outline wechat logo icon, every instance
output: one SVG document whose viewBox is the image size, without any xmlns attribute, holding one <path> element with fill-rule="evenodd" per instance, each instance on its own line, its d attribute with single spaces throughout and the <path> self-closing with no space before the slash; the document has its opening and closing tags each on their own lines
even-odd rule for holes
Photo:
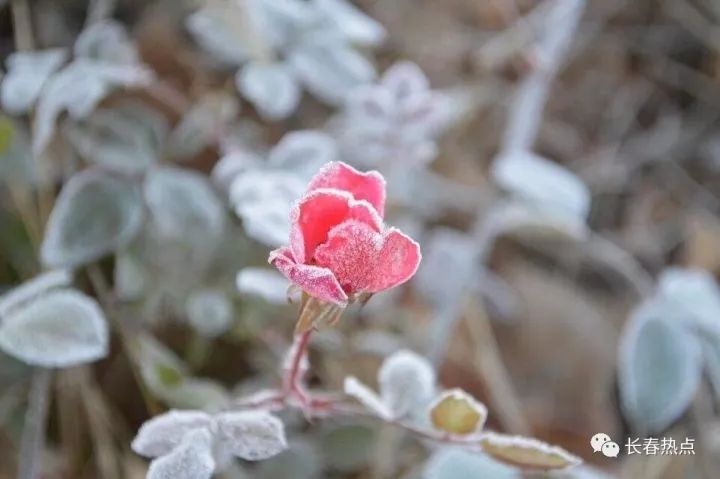
<svg viewBox="0 0 720 479">
<path fill-rule="evenodd" d="M 590 443 L 594 453 L 601 452 L 603 456 L 617 458 L 620 450 L 619 445 L 610 438 L 610 436 L 604 433 L 598 433 L 591 438 Z"/>
</svg>

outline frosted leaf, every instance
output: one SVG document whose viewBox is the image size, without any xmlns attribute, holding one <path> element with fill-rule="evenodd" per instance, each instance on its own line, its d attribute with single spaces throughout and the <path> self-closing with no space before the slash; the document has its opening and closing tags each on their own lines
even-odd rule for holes
<svg viewBox="0 0 720 479">
<path fill-rule="evenodd" d="M 393 419 L 393 413 L 380 397 L 371 389 L 354 377 L 346 377 L 344 383 L 344 393 L 355 398 L 363 404 L 367 409 L 376 414 L 381 418 L 388 420 Z"/>
<path fill-rule="evenodd" d="M 38 297 L 23 307 L 12 310 L 10 314 L 3 316 L 0 326 L 0 348 L 9 354 L 31 365 L 46 367 L 69 367 L 97 360 L 107 355 L 109 336 L 107 325 L 104 314 L 95 300 L 77 291 L 68 289 L 53 291 Z"/>
<path fill-rule="evenodd" d="M 224 190 L 229 190 L 232 183 L 239 175 L 246 172 L 260 167 L 262 163 L 261 159 L 257 156 L 247 151 L 233 151 L 221 157 L 215 165 L 211 174 L 213 182 Z"/>
<path fill-rule="evenodd" d="M 305 180 L 309 181 L 316 172 L 325 164 L 337 160 L 338 156 L 337 146 L 333 138 L 323 132 L 312 130 L 300 130 L 287 133 L 270 152 L 268 158 L 268 165 L 298 174 Z"/>
<path fill-rule="evenodd" d="M 407 61 L 402 61 L 394 64 L 386 70 L 381 79 L 381 85 L 389 91 L 397 109 L 402 113 L 418 113 L 413 111 L 421 106 L 421 102 L 425 101 L 430 94 L 430 87 L 428 79 L 418 65 Z"/>
<path fill-rule="evenodd" d="M 434 427 L 440 430 L 453 434 L 458 434 L 462 435 L 471 434 L 480 431 L 484 425 L 488 413 L 487 408 L 461 389 L 455 389 L 443 392 L 430 408 L 430 416 Z"/>
<path fill-rule="evenodd" d="M 38 98 L 44 84 L 50 77 L 64 63 L 68 52 L 64 49 L 50 49 L 37 52 L 19 52 L 11 54 L 7 59 L 6 63 L 8 72 L 3 79 L 0 94 L 3 110 L 10 114 L 20 114 L 27 113 L 32 107 Z"/>
<path fill-rule="evenodd" d="M 667 315 L 671 312 L 663 303 L 650 301 L 640 305 L 633 313 L 620 340 L 619 351 L 619 385 L 622 410 L 637 433 L 657 433 L 666 428 L 683 413 L 693 399 L 701 377 L 701 348 L 698 338 L 684 328 L 681 322 Z"/>
<path fill-rule="evenodd" d="M 186 26 L 198 44 L 218 60 L 230 65 L 238 65 L 248 59 L 248 53 L 243 43 L 245 39 L 242 33 L 245 22 L 240 18 L 236 8 L 220 6 L 209 6 L 196 11 L 186 19 Z"/>
<path fill-rule="evenodd" d="M 203 378 L 186 377 L 176 386 L 167 388 L 165 394 L 157 397 L 162 398 L 164 402 L 172 407 L 184 409 L 199 408 L 210 411 L 214 411 L 226 408 L 229 403 L 229 396 L 227 390 L 215 380 Z"/>
<path fill-rule="evenodd" d="M 460 448 L 451 448 L 447 447 L 441 449 L 433 454 L 425 467 L 422 477 L 426 479 L 501 479 L 521 479 L 521 473 L 515 469 L 497 462 L 482 454 L 476 453 Z"/>
<path fill-rule="evenodd" d="M 0 296 L 0 318 L 8 315 L 12 310 L 20 307 L 24 304 L 35 299 L 40 296 L 47 293 L 52 290 L 70 285 L 72 281 L 72 276 L 68 271 L 62 270 L 56 270 L 43 273 L 36 277 L 25 282 L 4 295 Z"/>
<path fill-rule="evenodd" d="M 105 19 L 92 24 L 79 35 L 74 46 L 74 51 L 76 56 L 122 64 L 133 64 L 139 62 L 139 56 L 136 48 L 123 26 L 114 20 Z"/>
<path fill-rule="evenodd" d="M 243 226 L 249 236 L 258 241 L 269 246 L 279 246 L 285 243 L 289 237 L 290 225 L 289 218 L 292 205 L 295 200 L 302 195 L 306 185 L 295 176 L 287 173 L 271 171 L 250 171 L 237 177 L 233 182 L 230 189 L 230 201 L 234 208 L 236 213 L 243 221 Z"/>
<path fill-rule="evenodd" d="M 66 130 L 68 138 L 80 155 L 86 159 L 110 170 L 128 174 L 135 174 L 143 172 L 156 162 L 159 155 L 160 142 L 167 128 L 164 118 L 151 109 L 140 105 L 128 106 L 124 108 L 105 109 L 97 111 L 86 120 L 76 124 L 68 125 Z"/>
<path fill-rule="evenodd" d="M 380 393 L 383 402 L 392 412 L 394 418 L 401 418 L 410 415 L 417 409 L 430 402 L 435 391 L 435 373 L 432 366 L 426 359 L 411 351 L 401 350 L 387 358 L 380 369 L 378 375 Z"/>
<path fill-rule="evenodd" d="M 720 398 L 720 335 L 708 338 L 702 338 L 702 347 L 703 357 L 706 373 L 716 398 Z"/>
<path fill-rule="evenodd" d="M 76 267 L 93 261 L 129 243 L 142 225 L 143 212 L 142 199 L 138 189 L 126 179 L 111 176 L 95 170 L 86 170 L 74 175 L 65 185 L 61 192 L 48 221 L 41 251 L 43 262 L 52 267 Z"/>
<path fill-rule="evenodd" d="M 356 44 L 361 45 L 375 46 L 383 42 L 386 36 L 386 32 L 383 26 L 347 1 L 345 0 L 313 0 L 312 3 L 322 16 L 349 41 Z"/>
<path fill-rule="evenodd" d="M 336 41 L 332 36 L 317 34 L 310 36 L 299 45 L 289 52 L 288 61 L 306 88 L 319 99 L 331 105 L 340 105 L 344 101 L 348 91 L 355 87 L 372 81 L 375 76 L 375 70 L 371 63 L 359 53 L 348 46 Z"/>
<path fill-rule="evenodd" d="M 97 105 L 112 89 L 120 87 L 136 87 L 146 85 L 152 77 L 151 73 L 143 67 L 136 65 L 124 65 L 84 58 L 78 58 L 50 78 L 43 89 L 37 105 L 34 127 L 33 151 L 37 154 L 41 153 L 51 139 L 55 129 L 55 123 L 60 114 L 67 110 L 71 117 L 76 120 L 87 117 Z"/>
<path fill-rule="evenodd" d="M 413 281 L 419 292 L 436 308 L 444 308 L 457 303 L 462 295 L 467 291 L 477 273 L 476 263 L 470 259 L 477 257 L 477 239 L 465 233 L 447 228 L 435 228 L 423 243 L 423 260 L 420 266 L 418 273 Z M 453 275 L 446 276 L 445 271 L 453 271 Z M 440 277 L 444 277 L 444 281 L 436 281 Z"/>
<path fill-rule="evenodd" d="M 265 64 L 257 62 L 249 62 L 236 75 L 236 87 L 255 107 L 260 115 L 267 120 L 278 120 L 286 118 L 294 112 L 298 105 L 301 93 L 298 83 L 289 67 L 282 63 L 272 64 Z"/>
<path fill-rule="evenodd" d="M 211 380 L 190 377 L 187 367 L 172 351 L 148 334 L 139 337 L 136 345 L 139 359 L 140 371 L 143 381 L 151 393 L 156 397 L 172 407 L 187 409 L 192 408 L 214 409 L 225 405 L 228 400 L 227 393 L 222 386 Z"/>
<path fill-rule="evenodd" d="M 166 167 L 153 170 L 146 178 L 144 188 L 144 195 L 158 233 L 164 237 L 174 239 L 187 239 L 201 241 L 204 246 L 213 247 L 204 241 L 216 241 L 220 236 L 224 228 L 225 220 L 225 211 L 219 199 L 204 176 L 193 171 Z"/>
<path fill-rule="evenodd" d="M 142 425 L 133 441 L 131 446 L 134 452 L 143 456 L 152 458 L 167 454 L 180 445 L 185 435 L 191 431 L 209 427 L 213 419 L 208 414 L 198 411 L 190 411 L 172 410 L 147 421 Z"/>
<path fill-rule="evenodd" d="M 302 0 L 255 0 L 248 2 L 249 12 L 259 31 L 263 33 L 266 39 L 272 46 L 281 50 L 290 46 L 304 32 L 312 28 L 316 22 L 316 14 L 309 3 Z"/>
<path fill-rule="evenodd" d="M 253 461 L 266 459 L 278 454 L 287 448 L 287 443 L 283 423 L 276 417 L 265 411 L 251 411 L 231 412 L 218 414 L 215 418 L 215 425 L 217 437 L 232 454 L 246 460 Z"/>
<path fill-rule="evenodd" d="M 188 320 L 192 327 L 202 335 L 206 337 L 212 338 L 222 334 L 229 329 L 233 318 L 233 308 L 232 304 L 227 296 L 223 291 L 215 289 L 204 289 L 192 293 L 188 298 L 186 305 L 186 311 Z"/>
<path fill-rule="evenodd" d="M 288 300 L 287 292 L 290 285 L 289 281 L 277 271 L 273 269 L 254 267 L 249 267 L 243 269 L 238 272 L 236 280 L 237 289 L 240 293 L 258 296 L 273 304 L 286 304 Z"/>
<path fill-rule="evenodd" d="M 181 444 L 170 453 L 153 460 L 148 470 L 147 479 L 210 479 L 215 471 L 215 463 L 212 453 L 212 434 L 204 428 L 187 433 L 183 439 Z"/>
<path fill-rule="evenodd" d="M 720 289 L 711 274 L 703 270 L 672 267 L 664 270 L 658 281 L 658 294 L 671 303 L 676 308 L 686 313 L 685 319 L 690 326 L 699 327 L 703 332 L 711 334 L 720 334 Z"/>
<path fill-rule="evenodd" d="M 589 212 L 591 199 L 589 189 L 577 176 L 567 169 L 559 165 L 528 151 L 512 151 L 494 160 L 491 173 L 495 182 L 507 191 L 541 211 L 570 222 L 584 223 Z"/>
<path fill-rule="evenodd" d="M 535 439 L 518 436 L 511 436 L 493 433 L 485 433 L 481 439 L 480 443 L 484 452 L 496 460 L 525 470 L 546 471 L 565 469 L 575 466 L 581 463 L 580 459 L 561 448 L 544 443 Z"/>
<path fill-rule="evenodd" d="M 548 210 L 538 203 L 533 204 L 521 199 L 511 199 L 497 204 L 489 214 L 488 221 L 489 228 L 494 229 L 494 234 L 513 234 L 522 237 L 544 237 L 561 239 L 580 240 L 586 238 L 588 231 L 585 221 L 557 214 Z"/>
</svg>

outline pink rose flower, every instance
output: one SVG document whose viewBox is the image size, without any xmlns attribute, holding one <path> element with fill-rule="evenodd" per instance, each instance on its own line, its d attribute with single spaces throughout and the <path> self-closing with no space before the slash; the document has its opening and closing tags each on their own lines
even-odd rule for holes
<svg viewBox="0 0 720 479">
<path fill-rule="evenodd" d="M 291 214 L 290 245 L 270 252 L 269 262 L 293 283 L 315 298 L 344 307 L 359 293 L 376 293 L 402 284 L 414 275 L 421 259 L 420 247 L 415 241 L 395 228 L 386 228 L 384 224 L 385 180 L 377 171 L 362 173 L 342 162 L 332 162 L 324 166 L 311 181 L 305 194 L 295 205 Z"/>
</svg>

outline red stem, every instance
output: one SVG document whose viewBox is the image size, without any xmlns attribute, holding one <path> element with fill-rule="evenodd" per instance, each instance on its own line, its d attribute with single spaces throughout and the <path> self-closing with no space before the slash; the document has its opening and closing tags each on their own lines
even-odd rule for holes
<svg viewBox="0 0 720 479">
<path fill-rule="evenodd" d="M 290 362 L 290 367 L 286 370 L 286 374 L 283 380 L 283 391 L 286 396 L 290 396 L 294 395 L 300 400 L 302 404 L 306 404 L 308 400 L 302 381 L 303 372 L 302 369 L 302 363 L 307 353 L 309 343 L 313 330 L 309 330 L 295 335 L 291 349 L 292 356 Z"/>
</svg>

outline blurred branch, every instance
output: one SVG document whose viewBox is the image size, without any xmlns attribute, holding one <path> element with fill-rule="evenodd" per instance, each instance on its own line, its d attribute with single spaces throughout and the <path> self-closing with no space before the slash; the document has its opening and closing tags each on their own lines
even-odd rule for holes
<svg viewBox="0 0 720 479">
<path fill-rule="evenodd" d="M 43 368 L 35 368 L 30 391 L 28 408 L 25 419 L 25 424 L 21 441 L 20 461 L 18 469 L 17 479 L 37 479 L 36 467 L 42 462 L 40 456 L 43 451 L 45 439 L 45 432 L 49 403 L 49 391 L 52 375 L 52 370 Z"/>
<path fill-rule="evenodd" d="M 13 28 L 13 32 L 16 50 L 19 51 L 29 51 L 34 49 L 34 41 L 32 21 L 32 17 L 29 5 L 28 0 L 12 0 L 11 5 Z"/>
<path fill-rule="evenodd" d="M 111 17 L 115 9 L 117 0 L 91 0 L 90 4 L 88 8 L 88 13 L 86 19 L 86 27 L 110 17 Z"/>
<path fill-rule="evenodd" d="M 552 7 L 542 19 L 541 39 L 535 47 L 535 52 L 541 64 L 521 83 L 509 113 L 509 118 L 502 142 L 502 149 L 506 151 L 513 149 L 530 149 L 535 142 L 542 118 L 542 114 L 548 95 L 551 84 L 568 48 L 579 23 L 584 7 L 584 0 L 552 0 Z"/>
</svg>

